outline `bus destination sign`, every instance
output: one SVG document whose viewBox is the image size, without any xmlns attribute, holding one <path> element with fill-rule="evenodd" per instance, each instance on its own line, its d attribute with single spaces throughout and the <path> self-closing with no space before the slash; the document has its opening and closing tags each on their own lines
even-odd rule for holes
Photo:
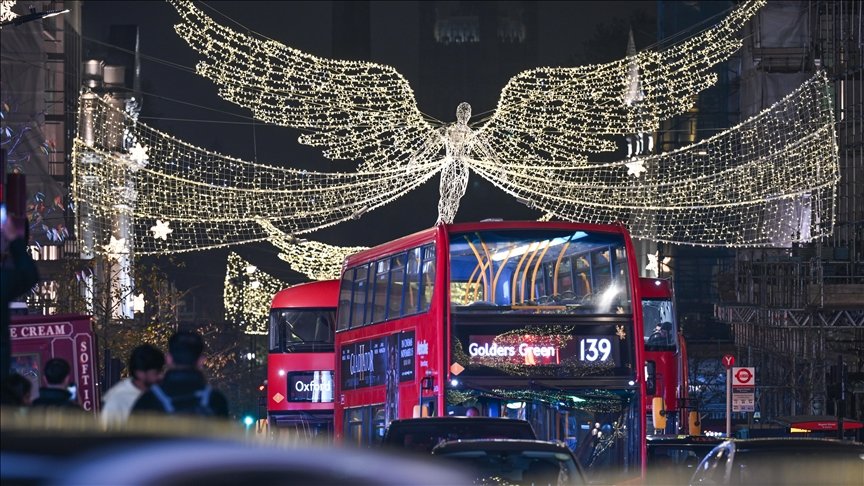
<svg viewBox="0 0 864 486">
<path fill-rule="evenodd" d="M 613 366 L 618 366 L 618 340 L 611 336 L 594 335 L 590 336 L 558 335 L 508 334 L 504 335 L 472 335 L 468 336 L 467 351 L 470 364 L 488 365 L 514 364 L 531 366 L 558 365 L 566 363 L 579 362 L 587 364 L 607 364 Z"/>
</svg>

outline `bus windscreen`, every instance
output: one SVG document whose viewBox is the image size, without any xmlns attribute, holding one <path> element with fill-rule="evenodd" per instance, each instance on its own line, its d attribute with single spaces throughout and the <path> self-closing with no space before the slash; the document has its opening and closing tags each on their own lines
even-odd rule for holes
<svg viewBox="0 0 864 486">
<path fill-rule="evenodd" d="M 450 302 L 453 313 L 564 314 L 630 314 L 632 310 L 626 248 L 621 234 L 551 229 L 533 230 L 506 230 L 502 229 L 453 234 L 450 239 Z"/>
</svg>

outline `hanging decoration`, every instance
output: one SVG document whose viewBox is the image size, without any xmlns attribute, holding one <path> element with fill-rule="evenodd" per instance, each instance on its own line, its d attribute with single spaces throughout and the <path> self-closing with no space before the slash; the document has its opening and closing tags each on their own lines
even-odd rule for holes
<svg viewBox="0 0 864 486">
<path fill-rule="evenodd" d="M 439 160 L 443 163 L 438 222 L 451 223 L 467 184 L 469 168 L 477 170 L 475 162 L 503 168 L 512 164 L 531 167 L 534 171 L 570 169 L 587 165 L 586 154 L 617 150 L 615 137 L 657 130 L 660 121 L 691 109 L 695 95 L 716 82 L 715 65 L 728 59 L 741 45 L 736 32 L 764 4 L 764 0 L 746 1 L 714 26 L 680 44 L 661 51 L 635 53 L 612 63 L 565 68 L 537 68 L 515 75 L 504 88 L 494 114 L 477 130 L 467 124 L 472 109 L 467 102 L 457 106 L 457 122 L 448 126 L 428 120 L 417 108 L 414 94 L 405 78 L 391 67 L 370 62 L 322 59 L 271 40 L 263 40 L 220 25 L 187 0 L 169 0 L 184 20 L 175 27 L 179 35 L 205 58 L 197 66 L 197 72 L 217 84 L 221 97 L 251 110 L 258 120 L 308 131 L 298 141 L 323 148 L 327 158 L 362 161 L 361 169 L 389 169 Z M 635 80 L 641 89 L 638 101 L 628 91 Z"/>
<path fill-rule="evenodd" d="M 11 10 L 17 2 L 17 0 L 0 0 L 0 21 L 10 21 L 19 16 Z"/>
<path fill-rule="evenodd" d="M 831 100 L 826 76 L 820 72 L 794 92 L 761 113 L 716 136 L 672 152 L 640 158 L 644 171 L 637 177 L 628 173 L 630 161 L 558 168 L 472 159 L 469 166 L 504 190 L 554 218 L 591 223 L 628 221 L 632 236 L 662 242 L 710 246 L 784 246 L 829 234 L 833 223 L 835 188 L 839 173 Z M 81 108 L 96 120 L 90 144 L 76 137 L 73 155 L 73 191 L 77 204 L 88 207 L 91 222 L 109 236 L 118 205 L 133 219 L 135 251 L 144 255 L 197 250 L 281 238 L 286 261 L 307 258 L 306 268 L 323 268 L 339 250 L 330 246 L 324 259 L 312 264 L 316 245 L 284 246 L 291 237 L 363 215 L 367 210 L 387 204 L 431 178 L 442 166 L 437 162 L 415 163 L 379 171 L 319 173 L 253 163 L 201 149 L 155 130 L 117 110 L 99 98 L 82 99 Z M 147 164 L 131 171 L 128 155 L 111 149 L 111 140 L 124 129 L 132 133 L 142 148 L 147 146 Z M 164 234 L 150 230 L 159 220 L 173 231 Z M 100 181 L 114 181 L 115 187 Z"/>
<path fill-rule="evenodd" d="M 291 285 L 260 270 L 237 254 L 233 252 L 228 255 L 223 296 L 226 320 L 237 324 L 248 334 L 267 334 L 269 314 L 273 296 L 279 291 Z"/>
<path fill-rule="evenodd" d="M 661 259 L 659 252 L 654 252 L 646 255 L 649 261 L 649 263 L 644 268 L 646 272 L 652 272 L 654 277 L 659 277 L 663 272 L 668 274 L 671 270 L 669 264 L 671 261 L 671 257 L 664 257 Z"/>
<path fill-rule="evenodd" d="M 822 72 L 764 112 L 708 140 L 666 154 L 644 155 L 612 163 L 588 162 L 589 153 L 615 150 L 614 136 L 655 131 L 660 121 L 689 109 L 696 93 L 715 82 L 714 66 L 728 58 L 740 45 L 734 34 L 764 1 L 744 2 L 720 23 L 685 42 L 661 52 L 643 52 L 609 64 L 569 68 L 540 68 L 519 74 L 506 85 L 495 113 L 478 128 L 470 125 L 471 106 L 460 103 L 454 124 L 442 125 L 420 114 L 405 78 L 391 68 L 371 63 L 320 59 L 272 41 L 260 41 L 218 25 L 188 2 L 172 1 L 185 20 L 176 30 L 206 58 L 197 69 L 220 85 L 220 95 L 250 109 L 260 120 L 303 129 L 300 142 L 324 148 L 328 158 L 361 161 L 352 172 L 315 172 L 249 162 L 199 148 L 151 128 L 95 96 L 82 97 L 81 116 L 92 117 L 92 134 L 76 137 L 73 154 L 73 194 L 95 235 L 94 250 L 115 253 L 117 244 L 106 241 L 120 206 L 136 234 L 127 241 L 138 254 L 162 254 L 206 249 L 266 240 L 281 248 L 280 258 L 313 279 L 335 278 L 345 256 L 360 250 L 306 241 L 296 236 L 354 218 L 391 202 L 441 172 L 439 223 L 453 221 L 471 170 L 550 218 L 596 223 L 628 221 L 632 236 L 663 242 L 711 246 L 787 245 L 829 234 L 833 220 L 834 187 L 839 176 L 832 110 L 826 77 Z M 249 332 L 263 332 L 269 300 L 282 284 L 264 292 L 266 305 L 242 297 L 240 318 Z M 255 304 L 266 310 L 254 320 L 245 311 Z M 639 98 L 627 93 L 638 73 Z M 124 148 L 118 148 L 117 134 L 123 134 Z M 226 302 L 235 288 L 226 284 Z"/>
<path fill-rule="evenodd" d="M 519 73 L 506 84 L 493 115 L 477 128 L 468 124 L 471 108 L 466 102 L 459 105 L 454 124 L 442 125 L 422 116 L 408 82 L 394 68 L 369 62 L 323 59 L 270 40 L 262 40 L 219 24 L 187 0 L 169 0 L 183 18 L 175 31 L 204 57 L 196 71 L 215 82 L 222 97 L 250 110 L 258 120 L 305 130 L 299 142 L 323 148 L 327 158 L 361 161 L 360 169 L 396 170 L 426 165 L 442 171 L 438 222 L 452 222 L 467 183 L 469 168 L 534 207 L 561 219 L 594 222 L 628 221 L 632 235 L 656 241 L 709 246 L 786 245 L 830 233 L 837 161 L 825 76 L 819 75 L 792 96 L 741 125 L 707 141 L 670 153 L 605 164 L 589 163 L 587 154 L 616 150 L 615 137 L 656 131 L 661 121 L 690 109 L 698 93 L 716 82 L 715 66 L 729 58 L 741 45 L 737 32 L 765 2 L 761 0 L 743 2 L 716 25 L 681 43 L 660 51 L 634 53 L 612 63 L 565 68 L 539 68 Z"/>
<path fill-rule="evenodd" d="M 278 257 L 289 264 L 292 270 L 303 274 L 313 280 L 339 279 L 342 265 L 346 257 L 369 248 L 360 246 L 350 247 L 337 246 L 299 238 L 295 236 L 286 234 L 265 220 L 258 220 L 258 222 L 268 233 L 270 242 L 280 250 Z"/>
<path fill-rule="evenodd" d="M 360 216 L 370 210 L 391 202 L 430 179 L 441 168 L 428 163 L 381 171 L 333 172 L 314 172 L 249 162 L 205 150 L 155 130 L 100 98 L 92 96 L 81 96 L 80 115 L 93 119 L 86 139 L 79 133 L 74 142 L 73 159 L 73 195 L 100 240 L 111 234 L 118 205 L 133 219 L 135 252 L 140 255 L 160 254 L 209 249 L 269 239 L 270 235 L 257 221 L 264 220 L 286 234 L 309 232 Z M 130 150 L 118 148 L 116 141 L 119 132 L 136 142 Z M 96 240 L 95 245 L 108 243 Z"/>
</svg>

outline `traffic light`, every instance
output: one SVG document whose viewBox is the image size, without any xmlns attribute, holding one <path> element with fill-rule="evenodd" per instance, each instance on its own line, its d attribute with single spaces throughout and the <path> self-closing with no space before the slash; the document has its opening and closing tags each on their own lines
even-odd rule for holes
<svg viewBox="0 0 864 486">
<path fill-rule="evenodd" d="M 251 415 L 248 415 L 244 416 L 243 421 L 244 425 L 248 428 L 249 427 L 255 423 L 255 419 Z"/>
</svg>

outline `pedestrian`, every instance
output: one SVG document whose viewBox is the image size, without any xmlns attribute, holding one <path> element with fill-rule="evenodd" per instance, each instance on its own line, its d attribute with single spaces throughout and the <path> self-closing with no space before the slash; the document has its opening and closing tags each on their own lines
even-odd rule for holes
<svg viewBox="0 0 864 486">
<path fill-rule="evenodd" d="M 103 424 L 107 426 L 124 424 L 127 420 L 135 403 L 142 394 L 161 381 L 165 362 L 165 357 L 162 351 L 149 344 L 143 344 L 133 349 L 128 362 L 128 377 L 120 381 L 107 391 L 104 397 L 100 417 Z"/>
<path fill-rule="evenodd" d="M 39 388 L 39 397 L 32 401 L 32 407 L 55 407 L 77 409 L 81 409 L 77 402 L 73 401 L 72 393 L 68 389 L 71 379 L 70 375 L 71 369 L 69 363 L 61 358 L 52 358 L 45 365 L 43 372 L 43 379 L 46 385 Z"/>
<path fill-rule="evenodd" d="M 133 413 L 146 412 L 203 416 L 228 417 L 228 409 L 226 397 L 210 385 L 202 372 L 204 344 L 202 337 L 197 332 L 181 331 L 176 333 L 170 338 L 167 358 L 168 370 L 160 384 L 154 385 L 137 400 L 133 408 Z"/>
<path fill-rule="evenodd" d="M 10 316 L 9 307 L 10 303 L 33 288 L 38 283 L 39 278 L 36 266 L 27 249 L 27 223 L 25 219 L 6 215 L 5 205 L 1 205 L 0 210 L 0 252 L 2 256 L 2 264 L 0 264 L 0 328 L 0 383 L 2 383 L 11 372 L 11 355 Z"/>
<path fill-rule="evenodd" d="M 6 381 L 2 385 L 2 389 L 0 389 L 0 404 L 5 405 L 21 407 L 25 407 L 30 405 L 32 400 L 31 394 L 32 388 L 32 384 L 30 380 L 23 376 L 17 373 L 13 373 L 8 376 Z"/>
</svg>

